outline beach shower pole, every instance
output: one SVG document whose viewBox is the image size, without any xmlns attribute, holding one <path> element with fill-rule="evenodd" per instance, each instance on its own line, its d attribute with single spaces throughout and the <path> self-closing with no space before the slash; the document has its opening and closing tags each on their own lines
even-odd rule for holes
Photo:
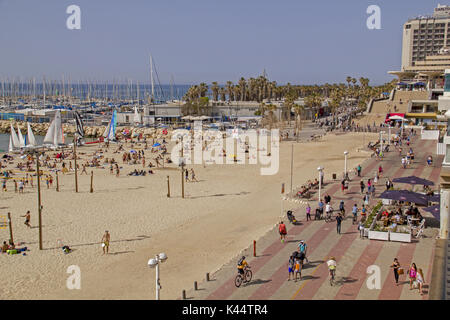
<svg viewBox="0 0 450 320">
<path fill-rule="evenodd" d="M 36 166 L 37 176 L 38 196 L 38 209 L 39 229 L 39 249 L 41 250 L 43 249 L 42 242 L 42 219 L 41 215 L 42 209 L 41 201 L 40 182 L 40 177 L 39 158 L 39 152 L 37 152 L 36 154 L 35 152 L 36 158 Z"/>
<path fill-rule="evenodd" d="M 56 191 L 59 192 L 59 176 L 57 170 L 56 173 Z"/>
<path fill-rule="evenodd" d="M 93 171 L 91 171 L 91 178 L 90 189 L 90 193 L 93 193 Z"/>
</svg>

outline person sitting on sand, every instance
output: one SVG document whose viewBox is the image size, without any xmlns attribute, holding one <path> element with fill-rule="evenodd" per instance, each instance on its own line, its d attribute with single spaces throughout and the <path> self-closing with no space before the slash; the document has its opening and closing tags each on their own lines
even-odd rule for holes
<svg viewBox="0 0 450 320">
<path fill-rule="evenodd" d="M 6 253 L 9 247 L 7 243 L 5 242 L 7 241 L 4 241 L 2 247 L 1 246 L 1 251 L 2 253 Z"/>
</svg>

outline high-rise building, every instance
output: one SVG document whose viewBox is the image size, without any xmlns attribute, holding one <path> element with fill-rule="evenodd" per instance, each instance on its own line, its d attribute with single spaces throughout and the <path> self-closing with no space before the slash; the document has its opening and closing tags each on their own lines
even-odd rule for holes
<svg viewBox="0 0 450 320">
<path fill-rule="evenodd" d="M 434 79 L 439 78 L 442 85 L 443 83 L 443 75 L 445 69 L 450 69 L 450 6 L 446 5 L 438 5 L 432 16 L 421 16 L 408 20 L 403 27 L 402 50 L 402 64 L 401 71 L 392 71 L 388 73 L 397 75 L 401 79 Z"/>
</svg>

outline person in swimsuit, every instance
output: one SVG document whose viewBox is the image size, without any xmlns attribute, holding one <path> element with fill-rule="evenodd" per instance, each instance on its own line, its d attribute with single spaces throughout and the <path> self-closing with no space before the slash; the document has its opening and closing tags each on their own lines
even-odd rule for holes
<svg viewBox="0 0 450 320">
<path fill-rule="evenodd" d="M 103 254 L 107 254 L 109 253 L 109 249 L 110 237 L 109 231 L 106 230 L 104 235 L 103 236 L 101 241 L 102 243 L 103 250 Z"/>
<path fill-rule="evenodd" d="M 20 217 L 25 217 L 26 219 L 24 223 L 26 225 L 30 228 L 31 228 L 30 221 L 31 218 L 30 211 L 28 210 L 25 215 L 24 215 Z"/>
</svg>

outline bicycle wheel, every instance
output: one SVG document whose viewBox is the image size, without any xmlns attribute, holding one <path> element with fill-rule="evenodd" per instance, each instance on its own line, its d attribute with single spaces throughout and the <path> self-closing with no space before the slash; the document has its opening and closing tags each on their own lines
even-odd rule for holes
<svg viewBox="0 0 450 320">
<path fill-rule="evenodd" d="M 252 278 L 252 272 L 251 270 L 247 270 L 245 274 L 245 282 L 250 282 Z"/>
<path fill-rule="evenodd" d="M 239 274 L 238 274 L 235 279 L 235 286 L 239 288 L 241 286 L 243 279 L 243 277 Z"/>
</svg>

